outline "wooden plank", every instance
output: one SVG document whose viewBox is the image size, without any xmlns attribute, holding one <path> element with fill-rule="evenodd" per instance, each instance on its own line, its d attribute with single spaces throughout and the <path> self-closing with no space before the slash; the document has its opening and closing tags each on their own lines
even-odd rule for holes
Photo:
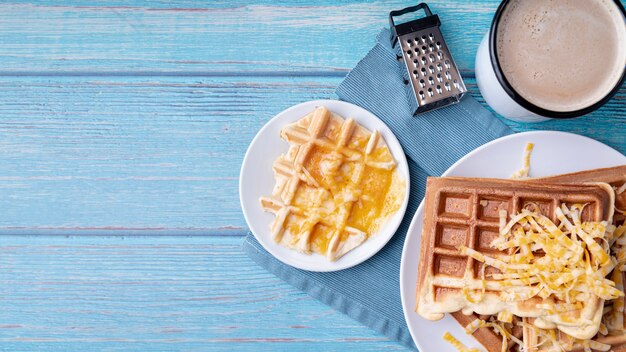
<svg viewBox="0 0 626 352">
<path fill-rule="evenodd" d="M 317 74 L 343 75 L 370 49 L 379 30 L 388 26 L 388 11 L 412 5 L 411 1 L 397 0 L 364 4 L 353 0 L 339 3 L 328 0 L 312 3 L 304 1 L 257 1 L 252 5 L 242 0 L 223 2 L 172 1 L 158 2 L 143 0 L 128 1 L 64 1 L 62 6 L 58 1 L 14 1 L 0 3 L 0 75 L 94 75 L 150 75 L 161 74 L 190 75 L 247 75 L 261 72 L 274 75 Z M 431 0 L 430 7 L 442 17 L 444 34 L 460 68 L 468 74 L 473 70 L 475 51 L 480 40 L 487 30 L 499 1 Z"/>
<path fill-rule="evenodd" d="M 240 251 L 241 237 L 112 237 L 4 236 L 0 245 L 0 346 L 6 351 L 155 350 L 213 351 L 234 350 L 283 351 L 306 350 L 342 351 L 356 349 L 364 351 L 400 350 L 404 348 L 289 286 L 257 266 Z"/>
<path fill-rule="evenodd" d="M 265 121 L 284 108 L 302 101 L 331 96 L 338 78 L 283 80 L 274 77 L 260 80 L 187 78 L 103 80 L 99 78 L 26 78 L 0 78 L 0 189 L 1 233 L 36 233 L 63 229 L 70 233 L 108 233 L 116 230 L 174 234 L 197 234 L 234 231 L 241 233 L 244 226 L 238 200 L 238 173 L 247 145 Z"/>
<path fill-rule="evenodd" d="M 242 233 L 246 227 L 238 201 L 238 172 L 247 146 L 260 127 L 275 114 L 287 107 L 306 100 L 331 97 L 340 77 L 293 78 L 286 80 L 279 77 L 229 78 L 183 77 L 142 78 L 124 77 L 111 78 L 93 77 L 0 77 L 0 210 L 0 234 L 174 234 L 189 235 Z M 596 138 L 626 154 L 626 88 L 606 106 L 590 116 L 572 120 L 532 124 L 508 123 L 517 130 L 552 129 L 574 132 Z M 473 79 L 466 81 L 473 95 L 480 99 Z"/>
</svg>

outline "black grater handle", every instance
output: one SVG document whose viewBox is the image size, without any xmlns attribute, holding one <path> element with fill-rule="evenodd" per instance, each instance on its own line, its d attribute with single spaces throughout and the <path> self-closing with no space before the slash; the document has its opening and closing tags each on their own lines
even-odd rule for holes
<svg viewBox="0 0 626 352">
<path fill-rule="evenodd" d="M 420 3 L 420 4 L 399 10 L 394 10 L 389 13 L 389 17 L 390 27 L 392 31 L 392 35 L 391 42 L 394 47 L 398 37 L 408 33 L 413 32 L 430 27 L 440 27 L 440 21 L 438 15 L 433 15 L 426 3 Z M 422 9 L 423 9 L 427 17 L 424 17 L 396 25 L 394 22 L 393 17 L 400 16 L 409 13 L 415 12 Z"/>
</svg>

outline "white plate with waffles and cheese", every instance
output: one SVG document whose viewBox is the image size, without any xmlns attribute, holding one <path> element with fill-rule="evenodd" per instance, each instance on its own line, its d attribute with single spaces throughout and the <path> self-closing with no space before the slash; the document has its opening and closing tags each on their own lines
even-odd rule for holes
<svg viewBox="0 0 626 352">
<path fill-rule="evenodd" d="M 582 136 L 570 133 L 551 131 L 536 131 L 515 134 L 503 137 L 479 147 L 462 158 L 449 168 L 442 176 L 452 176 L 498 178 L 508 178 L 523 167 L 522 156 L 527 143 L 534 143 L 530 165 L 530 177 L 540 177 L 626 164 L 626 157 L 612 148 L 598 141 Z M 463 328 L 449 315 L 438 321 L 430 321 L 421 317 L 415 312 L 416 300 L 416 288 L 420 251 L 420 240 L 424 215 L 424 202 L 422 202 L 413 218 L 408 231 L 403 250 L 400 272 L 400 286 L 402 303 L 405 319 L 413 339 L 420 351 L 457 351 L 454 347 L 443 339 L 444 333 L 449 332 L 462 343 L 471 348 L 477 348 L 480 352 L 485 349 L 471 336 L 466 334 Z"/>
<path fill-rule="evenodd" d="M 241 169 L 239 186 L 240 200 L 244 216 L 251 231 L 264 248 L 276 258 L 284 263 L 303 270 L 326 272 L 346 269 L 367 260 L 381 249 L 395 233 L 404 215 L 408 201 L 409 185 L 409 171 L 405 155 L 399 142 L 387 125 L 372 113 L 358 106 L 345 102 L 333 100 L 317 100 L 296 105 L 281 112 L 264 125 L 252 141 L 245 155 Z M 366 240 L 334 261 L 321 254 L 302 252 L 284 245 L 283 235 L 277 236 L 275 231 L 274 220 L 280 213 L 267 212 L 267 197 L 273 197 L 281 201 L 280 205 L 273 204 L 280 210 L 292 207 L 284 201 L 283 193 L 274 194 L 280 176 L 272 171 L 277 158 L 289 158 L 294 143 L 289 143 L 281 138 L 281 132 L 287 125 L 292 125 L 312 113 L 319 107 L 326 107 L 337 122 L 336 116 L 353 119 L 357 124 L 356 130 L 363 132 L 359 125 L 371 132 L 376 131 L 379 135 L 367 134 L 369 140 L 375 140 L 369 144 L 386 143 L 385 155 L 395 161 L 392 171 L 399 179 L 404 179 L 404 183 L 395 183 L 404 196 L 403 200 L 399 198 L 393 212 L 387 212 L 386 221 L 377 225 L 377 230 L 367 236 Z M 360 169 L 346 168 L 340 167 L 341 172 L 348 174 L 360 170 L 358 180 L 371 180 L 373 172 L 363 171 L 368 170 L 365 165 Z M 294 182 L 300 185 L 302 179 L 308 185 L 315 182 L 316 171 L 303 170 Z M 358 194 L 366 195 L 370 182 L 358 181 Z M 322 194 L 329 194 L 332 201 L 343 193 L 321 190 Z M 335 135 L 331 127 L 327 127 L 326 135 L 332 142 Z M 363 143 L 358 146 L 350 140 L 345 146 L 359 148 L 366 148 Z M 349 156 L 342 151 L 342 167 Z M 302 206 L 294 211 L 286 214 L 301 214 Z M 287 218 L 281 228 L 290 229 Z M 374 155 L 367 155 L 366 160 L 376 160 Z M 315 220 L 323 223 L 331 221 L 332 215 L 329 219 Z M 334 175 L 337 180 L 353 180 L 347 176 L 343 179 Z M 294 174 L 292 170 L 288 170 L 288 177 L 282 176 L 288 179 Z M 350 229 L 363 233 L 362 231 L 351 225 Z M 293 156 L 288 162 L 295 163 L 297 158 Z M 315 240 L 315 226 L 310 236 Z M 343 206 L 334 202 L 337 209 Z M 356 204 L 351 209 L 361 209 Z M 277 242 L 274 238 L 279 238 L 283 244 Z M 293 231 L 302 231 L 299 226 Z M 357 210 L 350 210 L 350 214 L 354 214 Z M 303 131 L 310 132 L 311 126 Z M 308 197 L 312 203 L 315 197 Z M 362 201 L 372 201 L 371 197 Z M 321 145 L 316 141 L 313 146 Z M 260 199 L 264 199 L 263 207 Z"/>
</svg>

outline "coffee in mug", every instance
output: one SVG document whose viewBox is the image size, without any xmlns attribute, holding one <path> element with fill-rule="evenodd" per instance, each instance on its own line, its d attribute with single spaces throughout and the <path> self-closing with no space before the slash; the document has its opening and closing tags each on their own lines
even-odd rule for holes
<svg viewBox="0 0 626 352">
<path fill-rule="evenodd" d="M 490 32 L 481 45 L 477 58 L 476 71 L 479 87 L 488 103 L 498 112 L 507 117 L 519 120 L 539 120 L 543 117 L 575 117 L 591 112 L 606 102 L 619 88 L 623 81 L 626 62 L 626 26 L 624 20 L 624 10 L 619 1 L 605 0 L 511 0 L 502 2 L 497 12 Z M 503 95 L 494 93 L 486 84 L 499 86 L 520 109 L 497 108 L 502 105 Z M 489 58 L 481 58 L 481 48 Z M 493 67 L 485 67 L 485 61 Z M 488 77 L 490 68 L 493 77 Z"/>
</svg>

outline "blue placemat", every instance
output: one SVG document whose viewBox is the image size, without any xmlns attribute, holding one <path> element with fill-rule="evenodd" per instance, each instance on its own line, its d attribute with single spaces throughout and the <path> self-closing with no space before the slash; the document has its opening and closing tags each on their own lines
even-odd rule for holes
<svg viewBox="0 0 626 352">
<path fill-rule="evenodd" d="M 336 90 L 339 99 L 356 104 L 374 113 L 388 125 L 400 141 L 407 156 L 411 179 L 411 189 L 406 214 L 396 234 L 380 252 L 365 262 L 352 268 L 332 273 L 316 273 L 299 270 L 283 264 L 267 253 L 250 233 L 245 239 L 242 249 L 258 264 L 285 281 L 360 322 L 411 348 L 415 348 L 404 319 L 401 305 L 399 283 L 399 271 L 402 248 L 408 227 L 415 212 L 424 195 L 426 176 L 439 175 L 460 158 L 477 147 L 491 140 L 513 132 L 467 94 L 459 104 L 413 116 L 411 97 L 404 81 L 406 73 L 402 62 L 396 59 L 396 52 L 390 45 L 390 32 L 384 29 L 378 36 L 376 45 L 354 68 Z"/>
</svg>

